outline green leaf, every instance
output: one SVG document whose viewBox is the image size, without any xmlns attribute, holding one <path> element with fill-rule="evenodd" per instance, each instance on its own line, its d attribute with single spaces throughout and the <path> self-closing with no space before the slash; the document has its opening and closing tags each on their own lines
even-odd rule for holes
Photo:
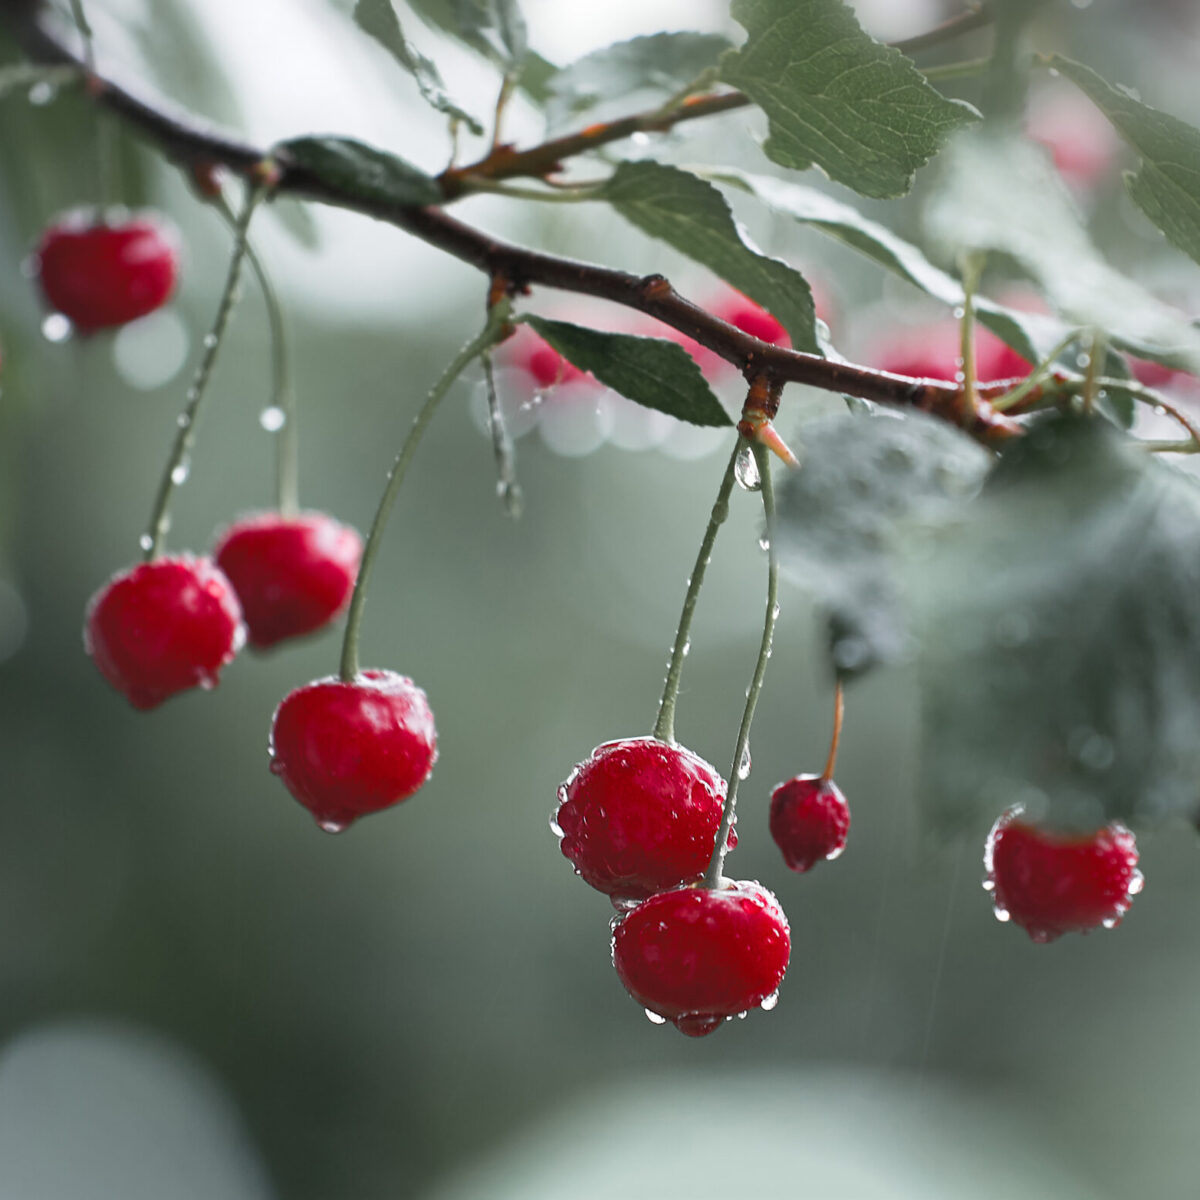
<svg viewBox="0 0 1200 1200">
<path fill-rule="evenodd" d="M 731 419 L 709 387 L 695 362 L 680 345 L 660 339 L 597 331 L 567 323 L 526 315 L 523 319 L 555 350 L 583 371 L 590 372 L 598 381 L 634 402 L 693 424 L 705 426 L 729 426 Z"/>
<path fill-rule="evenodd" d="M 459 37 L 507 71 L 517 68 L 528 51 L 526 25 L 517 0 L 450 0 L 450 10 L 453 15 Z"/>
<path fill-rule="evenodd" d="M 476 119 L 452 102 L 444 91 L 444 84 L 437 66 L 433 61 L 410 45 L 404 34 L 391 0 L 357 0 L 353 18 L 363 30 L 382 44 L 402 67 L 413 76 L 424 99 L 435 108 L 453 118 L 464 122 L 476 136 L 483 134 L 483 127 Z"/>
<path fill-rule="evenodd" d="M 832 179 L 871 197 L 901 196 L 911 188 L 915 171 L 935 156 L 950 133 L 979 116 L 969 105 L 942 97 L 901 53 L 872 40 L 860 27 L 851 10 L 840 0 L 733 0 L 732 14 L 749 32 L 745 45 L 721 59 L 721 79 L 743 91 L 766 112 L 771 130 L 763 149 L 775 163 L 802 171 L 816 163 Z"/>
<path fill-rule="evenodd" d="M 834 669 L 841 675 L 855 675 L 879 663 L 899 659 L 907 644 L 907 633 L 893 561 L 901 537 L 941 517 L 975 491 L 989 466 L 989 456 L 981 447 L 944 422 L 919 414 L 839 415 L 802 425 L 797 439 L 800 468 L 788 474 L 779 494 L 777 543 L 785 576 L 814 595 L 829 615 L 832 632 L 830 650 Z"/>
<path fill-rule="evenodd" d="M 370 203 L 393 203 L 405 205 L 425 205 L 441 201 L 441 192 L 433 179 L 405 160 L 355 140 L 336 136 L 310 136 L 283 142 L 276 147 L 291 163 L 307 172 L 318 182 Z"/>
<path fill-rule="evenodd" d="M 550 102 L 546 115 L 552 127 L 557 127 L 593 107 L 608 101 L 628 102 L 628 96 L 637 92 L 654 91 L 672 95 L 686 87 L 716 64 L 722 53 L 730 48 L 730 41 L 719 35 L 694 32 L 668 32 L 634 38 L 599 49 L 562 68 L 549 82 Z"/>
<path fill-rule="evenodd" d="M 1031 274 L 1056 309 L 1074 323 L 1099 329 L 1116 345 L 1135 354 L 1189 370 L 1200 370 L 1200 334 L 1183 315 L 1107 264 L 1087 235 L 1068 192 L 1043 150 L 1016 134 L 982 133 L 960 137 L 947 154 L 947 170 L 942 189 L 925 213 L 929 234 L 955 253 L 967 250 L 1003 251 Z"/>
<path fill-rule="evenodd" d="M 965 299 L 961 282 L 930 262 L 918 248 L 848 205 L 812 187 L 727 168 L 707 172 L 710 178 L 752 194 L 772 210 L 827 233 L 948 306 L 957 308 Z M 1018 311 L 977 295 L 975 305 L 979 320 L 1032 363 L 1040 360 L 1063 340 L 1069 328 L 1055 318 Z"/>
<path fill-rule="evenodd" d="M 815 317 L 811 290 L 802 275 L 781 261 L 761 254 L 735 220 L 725 199 L 713 185 L 677 168 L 645 161 L 622 163 L 597 195 L 610 203 L 630 223 L 704 265 L 772 313 L 785 326 L 796 349 L 819 354 L 814 328 Z"/>
<path fill-rule="evenodd" d="M 1055 414 L 1008 450 L 959 524 L 947 530 L 935 552 L 912 564 L 909 591 L 918 639 L 925 739 L 923 792 L 940 824 L 984 823 L 1018 801 L 1069 826 L 1092 828 L 1112 818 L 1151 820 L 1195 810 L 1200 786 L 1200 538 L 1200 490 L 1193 479 L 1141 452 L 1107 422 Z"/>
<path fill-rule="evenodd" d="M 1127 90 L 1111 86 L 1090 68 L 1055 54 L 1049 64 L 1077 84 L 1104 113 L 1127 142 L 1142 156 L 1142 166 L 1138 174 L 1126 176 L 1132 198 L 1176 246 L 1200 263 L 1200 129 L 1142 103 Z"/>
</svg>

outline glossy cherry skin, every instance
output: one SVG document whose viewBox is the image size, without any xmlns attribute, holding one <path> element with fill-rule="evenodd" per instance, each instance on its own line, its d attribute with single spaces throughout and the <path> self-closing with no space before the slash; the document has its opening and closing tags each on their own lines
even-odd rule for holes
<svg viewBox="0 0 1200 1200">
<path fill-rule="evenodd" d="M 51 226 L 43 235 L 36 253 L 38 280 L 47 301 L 54 310 L 65 315 L 80 332 L 87 333 L 124 324 L 155 311 L 166 303 L 176 287 L 179 264 L 176 235 L 158 220 L 140 216 L 112 224 L 93 224 L 90 217 L 78 212 Z"/>
<path fill-rule="evenodd" d="M 617 901 L 638 900 L 701 876 L 709 864 L 720 823 L 727 784 L 712 766 L 687 749 L 650 737 L 617 740 L 598 746 L 558 789 L 559 804 L 551 823 L 561 838 L 561 850 L 586 882 Z M 730 831 L 729 846 L 736 845 L 736 836 Z"/>
<path fill-rule="evenodd" d="M 281 641 L 316 631 L 338 616 L 349 602 L 364 546 L 357 531 L 320 512 L 307 512 L 290 518 L 274 511 L 247 516 L 234 523 L 218 537 L 213 557 L 231 581 L 241 602 L 252 648 L 265 649 Z"/>
<path fill-rule="evenodd" d="M 85 613 L 84 646 L 106 680 L 140 710 L 153 708 L 174 694 L 197 686 L 208 689 L 216 685 L 220 670 L 233 659 L 246 638 L 240 607 L 231 583 L 209 558 L 179 555 L 143 563 L 115 576 L 92 597 Z"/>
<path fill-rule="evenodd" d="M 844 796 L 832 781 L 813 775 L 796 776 L 777 786 L 770 797 L 769 829 L 789 868 L 798 873 L 806 872 L 819 862 L 838 857 L 844 849 L 850 824 L 850 812 Z"/>
<path fill-rule="evenodd" d="M 428 779 L 438 756 L 435 723 L 424 691 L 406 677 L 387 670 L 365 670 L 350 683 L 331 677 L 315 681 L 287 694 L 275 712 L 270 735 L 271 771 L 280 777 L 296 799 L 313 814 L 322 829 L 338 833 L 360 817 L 398 803 L 413 795 Z"/>
<path fill-rule="evenodd" d="M 695 885 L 658 893 L 631 910 L 615 923 L 612 946 L 613 962 L 620 980 L 634 999 L 650 1012 L 674 1023 L 687 1036 L 700 1037 L 712 1032 L 725 1020 L 766 1002 L 769 1008 L 785 975 L 790 955 L 790 933 L 787 919 L 775 897 L 755 882 L 736 882 L 717 890 Z"/>
<path fill-rule="evenodd" d="M 1085 932 L 1100 926 L 1111 928 L 1118 925 L 1144 881 L 1137 868 L 1138 854 L 1134 834 L 1116 821 L 1090 834 L 1079 835 L 1052 833 L 1021 819 L 1018 810 L 1003 814 L 990 832 L 984 859 L 988 877 L 984 886 L 992 891 L 997 916 L 1021 926 L 1037 944 L 1049 942 L 1068 932 Z"/>
</svg>

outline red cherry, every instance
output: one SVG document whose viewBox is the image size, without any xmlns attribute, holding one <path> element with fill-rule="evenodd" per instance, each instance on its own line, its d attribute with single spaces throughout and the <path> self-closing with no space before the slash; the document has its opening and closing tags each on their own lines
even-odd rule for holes
<svg viewBox="0 0 1200 1200">
<path fill-rule="evenodd" d="M 1116 821 L 1088 835 L 1055 834 L 1020 819 L 1020 808 L 1001 815 L 989 834 L 984 858 L 988 876 L 984 886 L 993 891 L 996 916 L 1022 926 L 1034 942 L 1047 943 L 1070 931 L 1084 932 L 1097 927 L 1115 928 L 1142 887 L 1143 877 L 1137 867 L 1138 855 L 1134 834 Z"/>
<path fill-rule="evenodd" d="M 590 377 L 563 357 L 527 326 L 520 326 L 517 331 L 505 344 L 505 358 L 509 364 L 522 370 L 530 377 L 539 390 L 544 390 L 561 383 L 576 382 Z"/>
<path fill-rule="evenodd" d="M 219 536 L 213 556 L 234 586 L 242 606 L 251 645 L 262 650 L 282 640 L 313 632 L 334 619 L 349 602 L 362 552 L 362 540 L 357 531 L 320 512 L 308 512 L 291 518 L 275 512 L 252 514 L 234 523 Z"/>
<path fill-rule="evenodd" d="M 698 1038 L 714 1031 L 724 1020 L 758 1006 L 771 1009 L 787 968 L 790 950 L 790 934 L 787 919 L 775 897 L 755 882 L 732 882 L 719 889 L 684 887 L 657 894 L 631 910 L 615 924 L 612 944 L 613 962 L 622 984 L 649 1013 L 673 1022 L 680 1032 Z"/>
<path fill-rule="evenodd" d="M 270 737 L 271 771 L 280 777 L 296 799 L 312 812 L 322 830 L 340 832 L 358 818 L 405 800 L 428 780 L 437 757 L 437 741 L 433 715 L 424 692 L 408 678 L 387 670 L 361 671 L 352 683 L 331 677 L 312 682 L 286 695 L 274 714 Z"/>
<path fill-rule="evenodd" d="M 740 293 L 735 293 L 732 297 L 713 306 L 712 314 L 743 331 L 768 343 L 790 347 L 790 337 L 779 321 L 767 311 Z"/>
<path fill-rule="evenodd" d="M 178 272 L 177 236 L 157 218 L 140 217 L 113 224 L 93 224 L 90 215 L 80 210 L 46 229 L 37 251 L 37 272 L 47 303 L 70 319 L 82 333 L 125 324 L 156 310 L 166 303 L 175 288 Z"/>
<path fill-rule="evenodd" d="M 721 819 L 727 784 L 713 767 L 687 749 L 649 736 L 615 741 L 598 746 L 558 789 L 559 804 L 551 824 L 561 839 L 561 850 L 588 884 L 619 901 L 638 900 L 701 876 L 709 864 Z M 727 844 L 734 847 L 737 838 L 731 829 Z"/>
<path fill-rule="evenodd" d="M 818 862 L 837 858 L 844 849 L 850 824 L 850 812 L 844 796 L 832 781 L 813 775 L 802 775 L 778 785 L 771 795 L 769 829 L 789 868 L 799 873 L 807 872 Z"/>
<path fill-rule="evenodd" d="M 182 555 L 157 559 L 116 575 L 90 599 L 85 615 L 84 646 L 104 677 L 138 709 L 151 709 L 177 692 L 198 686 L 209 690 L 216 685 L 220 669 L 233 659 L 246 638 L 237 596 L 223 572 L 208 558 Z"/>
<path fill-rule="evenodd" d="M 955 322 L 942 322 L 937 324 L 908 330 L 877 350 L 874 362 L 880 369 L 912 377 L 954 381 L 959 371 L 960 333 Z M 988 329 L 979 326 L 975 335 L 976 375 L 980 383 L 1028 376 L 1033 366 Z"/>
</svg>

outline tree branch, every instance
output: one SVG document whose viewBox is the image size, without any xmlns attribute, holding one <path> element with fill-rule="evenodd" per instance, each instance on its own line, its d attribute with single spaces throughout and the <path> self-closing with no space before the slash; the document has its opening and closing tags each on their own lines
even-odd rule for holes
<svg viewBox="0 0 1200 1200">
<path fill-rule="evenodd" d="M 974 414 L 967 411 L 960 386 L 942 381 L 911 378 L 826 359 L 766 343 L 724 322 L 684 297 L 661 275 L 642 276 L 549 254 L 502 241 L 460 221 L 436 207 L 417 207 L 347 194 L 275 152 L 250 145 L 169 106 L 101 76 L 90 77 L 88 93 L 186 168 L 224 166 L 242 175 L 258 172 L 269 159 L 280 169 L 274 190 L 364 214 L 400 229 L 506 283 L 513 293 L 535 285 L 601 298 L 644 313 L 688 336 L 740 369 L 746 376 L 763 375 L 776 382 L 794 382 L 879 402 L 919 409 L 951 422 L 983 442 L 994 443 L 1021 433 L 1022 426 L 981 399 Z M 0 0 L 0 13 L 29 57 L 37 62 L 85 67 L 79 58 L 45 21 L 41 0 Z M 974 11 L 949 24 L 960 32 L 987 19 Z"/>
</svg>

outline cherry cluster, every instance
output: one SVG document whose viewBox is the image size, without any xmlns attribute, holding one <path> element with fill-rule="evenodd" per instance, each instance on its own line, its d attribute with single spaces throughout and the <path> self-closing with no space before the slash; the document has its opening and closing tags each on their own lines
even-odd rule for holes
<svg viewBox="0 0 1200 1200">
<path fill-rule="evenodd" d="M 729 881 L 722 872 L 726 852 L 738 844 L 730 788 L 715 768 L 676 742 L 662 709 L 654 735 L 613 740 L 596 748 L 561 785 L 552 826 L 577 874 L 613 901 L 612 960 L 622 984 L 655 1022 L 670 1022 L 688 1036 L 701 1037 L 754 1007 L 773 1008 L 788 965 L 791 931 L 777 897 L 755 881 Z M 114 576 L 87 604 L 84 645 L 105 679 L 138 709 L 151 709 L 187 688 L 210 688 L 246 643 L 259 652 L 325 628 L 347 608 L 363 583 L 364 542 L 356 531 L 321 512 L 287 511 L 245 515 L 219 534 L 209 555 L 162 554 L 156 537 L 143 538 L 146 560 Z M 358 669 L 355 653 L 344 653 L 340 675 L 317 680 L 289 693 L 276 709 L 271 730 L 271 768 L 323 829 L 333 832 L 410 796 L 428 780 L 437 757 L 437 735 L 427 697 L 409 678 L 387 669 Z M 1119 922 L 1142 884 L 1134 835 L 1116 823 L 1086 835 L 1063 835 L 1040 827 L 1015 808 L 998 819 L 987 841 L 985 863 L 997 917 L 1021 925 L 1036 942 Z M 179 277 L 176 237 L 163 222 L 144 216 L 119 220 L 76 213 L 47 230 L 36 253 L 38 277 L 47 302 L 85 335 L 127 323 L 166 304 Z M 832 779 L 842 722 L 842 689 L 838 685 L 830 756 L 821 774 L 798 775 L 773 789 L 768 826 L 788 868 L 800 874 L 843 853 L 850 825 L 849 805 Z M 517 344 L 516 358 L 541 388 L 569 379 L 574 368 L 538 339 Z M 741 297 L 722 302 L 721 316 L 768 342 L 785 343 L 786 333 L 771 316 Z M 937 375 L 951 343 L 947 337 L 888 365 L 914 375 Z M 983 342 L 983 373 L 1025 373 L 1030 364 L 1004 359 L 1012 351 Z M 769 430 L 769 419 L 752 430 L 765 447 Z"/>
<path fill-rule="evenodd" d="M 270 511 L 242 516 L 217 536 L 210 555 L 157 555 L 149 534 L 143 541 L 148 560 L 115 574 L 90 600 L 85 617 L 84 646 L 104 678 L 138 710 L 152 709 L 175 694 L 196 687 L 211 689 L 246 642 L 258 652 L 327 627 L 351 601 L 364 546 L 359 532 L 323 513 Z M 436 731 L 425 693 L 408 678 L 387 670 L 353 671 L 350 678 L 324 678 L 292 691 L 279 705 L 271 727 L 271 768 L 326 831 L 339 831 L 359 817 L 409 797 L 428 779 L 436 759 Z M 80 212 L 48 228 L 36 253 L 37 274 L 46 301 L 84 334 L 119 326 L 156 310 L 171 298 L 179 273 L 175 234 L 161 221 L 150 216 L 109 222 Z"/>
</svg>

